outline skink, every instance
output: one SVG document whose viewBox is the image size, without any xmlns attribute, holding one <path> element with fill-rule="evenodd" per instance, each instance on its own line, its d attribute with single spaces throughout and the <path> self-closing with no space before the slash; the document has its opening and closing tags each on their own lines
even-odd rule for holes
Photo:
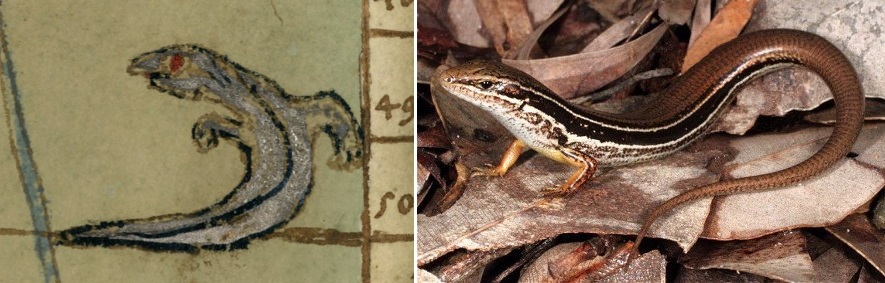
<svg viewBox="0 0 885 283">
<path fill-rule="evenodd" d="M 497 167 L 488 171 L 489 175 L 505 175 L 526 146 L 550 158 L 578 168 L 565 184 L 551 192 L 557 194 L 569 194 L 591 179 L 598 166 L 616 166 L 656 159 L 677 151 L 703 136 L 732 101 L 737 89 L 747 81 L 773 70 L 794 65 L 803 66 L 817 73 L 833 92 L 837 117 L 832 133 L 822 148 L 812 156 L 798 164 L 783 170 L 767 174 L 721 181 L 689 190 L 661 204 L 649 212 L 637 235 L 632 253 L 636 254 L 639 245 L 653 223 L 664 214 L 683 203 L 701 198 L 773 189 L 808 179 L 827 170 L 849 153 L 863 125 L 864 96 L 856 72 L 844 55 L 828 41 L 814 34 L 793 30 L 765 30 L 744 35 L 717 48 L 696 65 L 682 75 L 642 110 L 619 114 L 584 110 L 571 105 L 526 73 L 498 62 L 488 61 L 473 61 L 437 73 L 433 80 L 441 89 L 488 112 L 516 137 Z"/>
</svg>

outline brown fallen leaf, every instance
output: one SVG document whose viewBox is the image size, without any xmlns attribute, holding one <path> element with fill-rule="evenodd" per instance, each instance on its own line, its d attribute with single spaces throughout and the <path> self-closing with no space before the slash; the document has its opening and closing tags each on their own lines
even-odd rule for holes
<svg viewBox="0 0 885 283">
<path fill-rule="evenodd" d="M 477 0 L 475 3 L 478 16 L 482 23 L 482 31 L 491 38 L 493 46 L 501 56 L 507 54 L 510 49 L 519 45 L 533 29 L 529 17 L 525 2 L 517 1 Z"/>
<path fill-rule="evenodd" d="M 689 48 L 684 62 L 682 72 L 684 72 L 698 62 L 716 47 L 737 37 L 749 20 L 757 0 L 741 0 L 739 1 L 729 1 L 714 17 L 710 23 L 698 37 L 696 42 Z"/>
<path fill-rule="evenodd" d="M 877 230 L 870 224 L 868 219 L 863 214 L 856 214 L 847 218 L 843 221 L 833 226 L 826 227 L 826 230 L 848 245 L 869 262 L 874 269 L 885 277 L 885 245 L 885 236 L 882 232 Z"/>
<path fill-rule="evenodd" d="M 857 283 L 874 283 L 885 282 L 885 276 L 873 269 L 868 266 L 864 265 L 858 275 Z"/>
<path fill-rule="evenodd" d="M 649 13 L 654 12 L 653 7 L 649 6 L 648 8 L 639 11 L 616 22 L 601 33 L 589 44 L 579 52 L 583 53 L 599 51 L 610 48 L 629 37 L 639 26 L 643 18 L 647 17 Z"/>
<path fill-rule="evenodd" d="M 682 25 L 687 23 L 691 16 L 695 6 L 695 0 L 661 0 L 661 5 L 658 11 L 658 14 L 662 19 L 671 24 Z"/>
<path fill-rule="evenodd" d="M 545 20 L 551 17 L 560 7 L 565 0 L 529 0 L 525 1 L 532 20 L 533 26 L 538 26 L 542 24 Z"/>
<path fill-rule="evenodd" d="M 509 54 L 503 58 L 520 60 L 529 59 L 532 51 L 537 44 L 538 40 L 547 28 L 557 21 L 568 11 L 568 7 L 564 7 L 552 15 L 543 22 L 530 34 L 527 37 L 520 45 L 515 52 Z"/>
<path fill-rule="evenodd" d="M 648 33 L 628 43 L 612 48 L 600 51 L 543 59 L 521 60 L 501 60 L 506 64 L 517 68 L 531 75 L 543 83 L 560 96 L 564 98 L 571 98 L 581 94 L 585 94 L 597 89 L 619 78 L 632 68 L 651 51 L 666 30 L 666 25 L 661 25 Z"/>
<path fill-rule="evenodd" d="M 542 58 L 563 56 L 575 54 L 584 46 L 596 37 L 609 26 L 612 22 L 617 21 L 620 17 L 611 18 L 601 15 L 601 12 L 593 8 L 593 4 L 588 1 L 571 1 L 570 4 L 564 5 L 566 9 L 565 14 L 545 32 L 539 41 L 541 41 L 542 48 L 538 48 L 538 52 L 531 54 L 536 58 Z"/>
<path fill-rule="evenodd" d="M 711 18 L 711 5 L 712 0 L 698 0 L 695 7 L 691 25 L 691 34 L 689 42 L 689 47 L 695 42 L 702 31 L 709 25 Z"/>
<path fill-rule="evenodd" d="M 489 47 L 493 46 L 487 36 L 482 32 L 487 29 L 477 28 L 483 26 L 483 21 L 479 16 L 478 10 L 475 1 L 471 0 L 451 0 L 445 5 L 445 9 L 440 9 L 447 13 L 439 17 L 444 19 L 445 23 L 454 37 L 456 41 L 466 45 L 483 48 Z"/>
<path fill-rule="evenodd" d="M 779 280 L 799 282 L 808 282 L 814 278 L 815 272 L 812 260 L 805 250 L 805 240 L 800 232 L 790 231 L 774 234 L 751 240 L 720 243 L 704 242 L 688 253 L 682 262 L 686 267 L 697 269 L 709 269 L 714 268 L 736 270 L 742 272 L 747 272 Z"/>
<path fill-rule="evenodd" d="M 860 261 L 846 254 L 846 251 L 840 248 L 832 248 L 813 260 L 815 272 L 815 278 L 811 281 L 818 282 L 852 282 L 853 277 L 858 273 L 863 265 Z"/>
</svg>

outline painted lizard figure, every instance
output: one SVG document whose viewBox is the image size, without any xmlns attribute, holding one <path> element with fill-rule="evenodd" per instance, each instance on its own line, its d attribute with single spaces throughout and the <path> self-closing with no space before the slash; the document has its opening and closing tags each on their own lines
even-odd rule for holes
<svg viewBox="0 0 885 283">
<path fill-rule="evenodd" d="M 321 92 L 311 96 L 294 96 L 286 93 L 275 81 L 232 62 L 226 57 L 208 49 L 193 45 L 174 45 L 143 54 L 133 59 L 127 71 L 132 75 L 143 76 L 149 79 L 149 87 L 182 99 L 222 104 L 233 114 L 232 118 L 216 113 L 210 113 L 200 117 L 193 127 L 192 136 L 200 152 L 205 152 L 219 145 L 220 140 L 230 141 L 241 150 L 246 169 L 242 180 L 227 196 L 209 207 L 187 214 L 174 214 L 142 219 L 112 221 L 76 227 L 60 232 L 60 244 L 111 246 L 115 245 L 136 246 L 151 249 L 195 252 L 201 249 L 229 250 L 246 247 L 249 240 L 269 233 L 285 224 L 294 217 L 312 187 L 312 143 L 323 132 L 331 138 L 336 153 L 326 162 L 335 169 L 350 170 L 361 166 L 363 155 L 363 132 L 345 101 L 333 91 Z"/>
</svg>

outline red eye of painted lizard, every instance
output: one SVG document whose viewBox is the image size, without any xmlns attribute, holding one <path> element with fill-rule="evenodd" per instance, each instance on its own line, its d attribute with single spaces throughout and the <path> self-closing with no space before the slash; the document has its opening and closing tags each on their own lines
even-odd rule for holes
<svg viewBox="0 0 885 283">
<path fill-rule="evenodd" d="M 182 56 L 175 54 L 177 55 L 173 55 L 170 59 L 170 69 L 172 73 L 177 73 L 182 66 L 183 64 L 183 60 Z"/>
</svg>

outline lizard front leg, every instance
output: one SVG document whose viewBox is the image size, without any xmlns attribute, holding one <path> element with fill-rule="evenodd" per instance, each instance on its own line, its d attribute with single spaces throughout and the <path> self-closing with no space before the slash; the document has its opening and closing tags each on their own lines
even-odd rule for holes
<svg viewBox="0 0 885 283">
<path fill-rule="evenodd" d="M 200 153 L 205 153 L 219 145 L 219 138 L 231 140 L 240 143 L 240 132 L 241 122 L 229 117 L 225 117 L 217 113 L 213 112 L 204 115 L 199 118 L 192 128 L 192 138 L 197 146 Z"/>
<path fill-rule="evenodd" d="M 498 165 L 494 167 L 480 169 L 475 167 L 470 177 L 479 176 L 486 176 L 499 177 L 505 175 L 516 162 L 523 151 L 525 147 L 525 143 L 517 139 L 512 142 L 504 153 Z"/>
</svg>

